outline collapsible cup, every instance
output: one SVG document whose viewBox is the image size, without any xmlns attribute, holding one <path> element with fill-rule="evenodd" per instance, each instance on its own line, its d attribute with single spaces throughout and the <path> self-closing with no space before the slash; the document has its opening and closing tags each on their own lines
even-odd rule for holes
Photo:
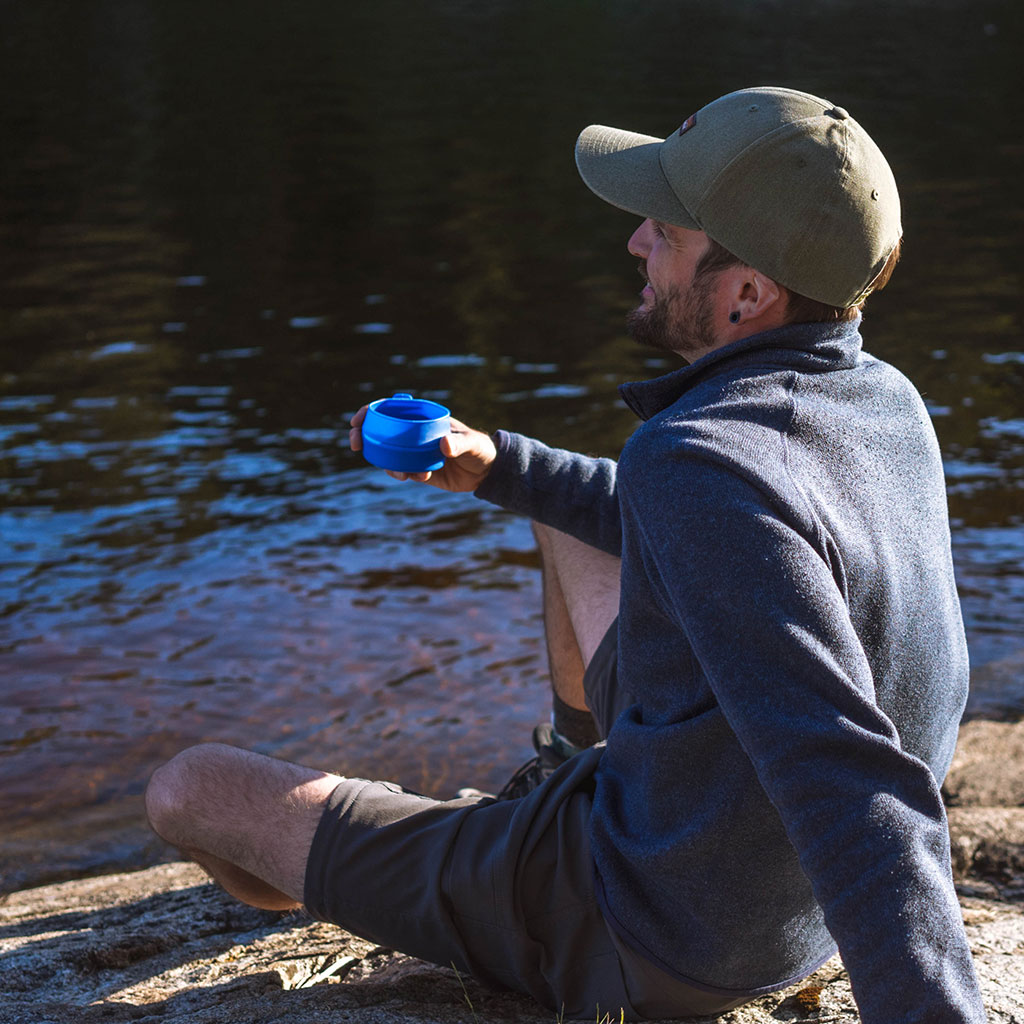
<svg viewBox="0 0 1024 1024">
<path fill-rule="evenodd" d="M 392 398 L 376 400 L 370 404 L 362 425 L 363 454 L 366 460 L 377 467 L 402 472 L 425 472 L 440 469 L 444 463 L 444 458 L 440 451 L 439 442 L 450 430 L 449 410 L 438 403 L 422 399 L 415 399 L 407 393 L 396 393 Z"/>
</svg>

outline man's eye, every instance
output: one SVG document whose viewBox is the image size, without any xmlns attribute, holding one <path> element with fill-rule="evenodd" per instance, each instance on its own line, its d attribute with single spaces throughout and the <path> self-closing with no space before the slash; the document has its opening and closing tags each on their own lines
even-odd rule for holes
<svg viewBox="0 0 1024 1024">
<path fill-rule="evenodd" d="M 657 222 L 652 221 L 653 230 L 657 235 L 661 237 L 665 237 L 665 233 L 661 225 Z"/>
</svg>

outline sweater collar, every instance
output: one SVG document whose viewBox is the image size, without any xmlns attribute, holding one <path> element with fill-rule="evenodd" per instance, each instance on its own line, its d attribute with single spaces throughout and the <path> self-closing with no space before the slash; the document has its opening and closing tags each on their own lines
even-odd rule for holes
<svg viewBox="0 0 1024 1024">
<path fill-rule="evenodd" d="M 672 405 L 688 390 L 703 380 L 745 367 L 793 367 L 805 372 L 823 372 L 852 368 L 858 360 L 863 345 L 859 331 L 860 315 L 853 321 L 837 323 L 812 323 L 792 324 L 753 335 L 711 352 L 689 365 L 648 381 L 623 383 L 619 388 L 622 398 L 639 418 L 647 420 Z"/>
</svg>

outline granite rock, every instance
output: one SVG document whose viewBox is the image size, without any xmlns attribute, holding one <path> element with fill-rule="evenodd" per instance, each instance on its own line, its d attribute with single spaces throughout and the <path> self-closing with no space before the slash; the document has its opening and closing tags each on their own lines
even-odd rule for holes
<svg viewBox="0 0 1024 1024">
<path fill-rule="evenodd" d="M 1024 807 L 1024 723 L 974 719 L 961 726 L 953 762 L 943 786 L 943 796 L 948 807 L 977 807 L 981 806 Z"/>
<path fill-rule="evenodd" d="M 555 1016 L 526 997 L 489 990 L 449 968 L 435 966 L 372 945 L 336 927 L 295 914 L 265 912 L 239 904 L 212 883 L 193 864 L 171 863 L 132 873 L 67 882 L 12 894 L 0 907 L 0 981 L 4 1024 L 85 1024 L 136 1021 L 165 1024 L 339 1024 L 357 1019 L 364 1024 L 443 1024 L 506 1020 L 534 1024 L 553 1024 Z M 1024 1022 L 1024 916 L 1018 903 L 962 895 L 965 920 L 992 1023 Z M 842 963 L 836 958 L 793 989 L 760 998 L 719 1018 L 726 1024 L 772 1024 L 811 1017 L 818 1021 L 856 1021 L 856 1012 Z M 615 1022 L 618 1008 L 603 1008 Z"/>
</svg>

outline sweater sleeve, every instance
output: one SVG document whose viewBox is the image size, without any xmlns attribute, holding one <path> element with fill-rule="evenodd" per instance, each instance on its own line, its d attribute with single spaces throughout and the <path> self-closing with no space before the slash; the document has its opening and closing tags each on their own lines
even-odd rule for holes
<svg viewBox="0 0 1024 1024">
<path fill-rule="evenodd" d="M 622 547 L 621 524 L 616 481 L 616 462 L 606 458 L 593 458 L 546 446 L 540 442 L 517 434 L 499 431 L 494 436 L 497 452 L 496 461 L 484 482 L 474 493 L 478 497 L 553 527 L 605 552 L 618 556 Z"/>
<path fill-rule="evenodd" d="M 843 957 L 864 1024 L 986 1020 L 950 872 L 948 828 L 936 780 L 922 761 L 903 750 L 895 727 L 876 703 L 871 671 L 840 590 L 816 539 L 780 518 L 776 503 L 756 483 L 712 461 L 686 456 L 679 471 L 630 482 L 624 514 L 638 521 L 642 544 L 657 565 L 670 615 L 686 634 L 718 702 L 783 823 Z"/>
</svg>

